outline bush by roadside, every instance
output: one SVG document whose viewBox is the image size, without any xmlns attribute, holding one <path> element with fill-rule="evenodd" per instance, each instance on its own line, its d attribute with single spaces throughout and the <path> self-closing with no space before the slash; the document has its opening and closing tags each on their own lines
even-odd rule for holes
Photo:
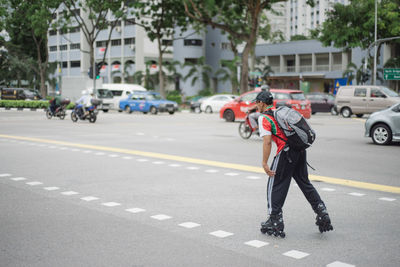
<svg viewBox="0 0 400 267">
<path fill-rule="evenodd" d="M 5 109 L 12 108 L 18 108 L 23 109 L 21 108 L 36 109 L 46 109 L 50 106 L 48 101 L 37 101 L 13 100 L 0 100 L 0 108 L 7 108 Z M 67 109 L 73 109 L 75 105 L 73 104 L 75 103 L 70 103 L 67 107 Z"/>
</svg>

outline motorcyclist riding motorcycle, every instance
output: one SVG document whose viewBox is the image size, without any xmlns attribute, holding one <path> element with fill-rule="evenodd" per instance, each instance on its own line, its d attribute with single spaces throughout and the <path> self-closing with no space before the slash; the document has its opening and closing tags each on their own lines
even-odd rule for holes
<svg viewBox="0 0 400 267">
<path fill-rule="evenodd" d="M 57 91 L 55 97 L 51 100 L 50 109 L 50 110 L 52 114 L 52 116 L 56 116 L 55 115 L 57 108 L 61 107 L 61 96 L 59 91 Z"/>
<path fill-rule="evenodd" d="M 76 104 L 79 105 L 80 103 L 81 107 L 78 111 L 79 113 L 78 115 L 84 119 L 89 113 L 88 108 L 92 105 L 91 101 L 93 98 L 93 92 L 90 92 L 86 90 L 85 90 L 82 92 L 83 94 L 81 98 L 77 100 Z"/>
</svg>

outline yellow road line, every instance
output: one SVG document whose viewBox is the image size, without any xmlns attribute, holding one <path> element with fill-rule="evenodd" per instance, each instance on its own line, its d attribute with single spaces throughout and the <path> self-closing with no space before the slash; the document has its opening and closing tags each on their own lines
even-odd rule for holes
<svg viewBox="0 0 400 267">
<path fill-rule="evenodd" d="M 30 141 L 43 143 L 54 144 L 72 147 L 82 148 L 105 151 L 129 154 L 160 159 L 177 161 L 182 162 L 198 164 L 207 166 L 211 166 L 232 169 L 243 171 L 265 174 L 264 170 L 260 167 L 216 161 L 206 160 L 194 158 L 178 156 L 167 154 L 126 149 L 102 146 L 82 144 L 45 139 L 28 137 L 5 135 L 0 134 L 0 137 L 11 139 Z M 356 181 L 344 179 L 328 177 L 324 176 L 310 175 L 310 179 L 316 181 L 320 181 L 328 183 L 365 189 L 400 194 L 400 187 L 390 186 Z"/>
</svg>

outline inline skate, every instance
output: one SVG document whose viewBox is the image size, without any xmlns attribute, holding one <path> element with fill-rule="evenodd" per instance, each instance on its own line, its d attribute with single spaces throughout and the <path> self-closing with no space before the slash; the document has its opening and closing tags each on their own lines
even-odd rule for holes
<svg viewBox="0 0 400 267">
<path fill-rule="evenodd" d="M 284 224 L 282 216 L 282 212 L 278 213 L 280 214 L 274 215 L 270 215 L 269 219 L 265 222 L 262 222 L 260 231 L 264 234 L 266 233 L 269 235 L 279 236 L 284 239 L 285 235 L 284 228 Z"/>
<path fill-rule="evenodd" d="M 316 218 L 316 224 L 319 228 L 320 233 L 321 233 L 333 230 L 333 226 L 332 226 L 330 218 L 325 205 L 323 204 L 325 203 L 321 203 L 319 204 L 318 205 L 316 211 L 315 211 L 317 215 Z"/>
</svg>

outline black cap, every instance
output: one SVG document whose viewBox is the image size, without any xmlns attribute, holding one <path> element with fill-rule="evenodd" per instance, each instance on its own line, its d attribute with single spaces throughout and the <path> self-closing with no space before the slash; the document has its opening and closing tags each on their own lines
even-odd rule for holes
<svg viewBox="0 0 400 267">
<path fill-rule="evenodd" d="M 261 91 L 256 97 L 253 102 L 258 101 L 264 102 L 264 103 L 268 104 L 272 104 L 273 98 L 273 94 L 272 96 L 271 92 L 267 91 Z"/>
</svg>

